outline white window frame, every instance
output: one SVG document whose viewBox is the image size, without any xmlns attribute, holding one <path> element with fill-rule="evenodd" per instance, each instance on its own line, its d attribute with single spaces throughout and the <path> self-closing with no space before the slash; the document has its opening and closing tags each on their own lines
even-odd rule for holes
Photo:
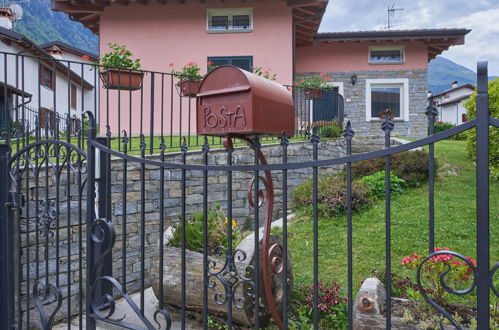
<svg viewBox="0 0 499 330">
<path fill-rule="evenodd" d="M 400 111 L 401 117 L 395 117 L 394 120 L 398 120 L 409 121 L 409 78 L 397 78 L 395 79 L 366 79 L 366 121 L 378 121 L 382 120 L 378 117 L 371 117 L 371 92 L 372 86 L 381 85 L 384 87 L 387 86 L 397 86 L 401 87 L 400 104 L 401 108 Z"/>
<path fill-rule="evenodd" d="M 402 45 L 394 45 L 390 46 L 369 46 L 368 57 L 368 63 L 372 65 L 393 65 L 404 64 L 405 62 L 405 47 Z M 384 62 L 372 62 L 371 59 L 371 52 L 374 51 L 400 51 L 401 53 L 401 60 L 396 62 L 392 62 L 388 61 Z"/>
<path fill-rule="evenodd" d="M 218 9 L 207 9 L 206 29 L 208 33 L 230 33 L 253 32 L 253 8 L 220 8 Z M 209 24 L 213 16 L 228 16 L 229 22 L 233 21 L 233 17 L 238 15 L 249 15 L 250 21 L 250 28 L 246 29 L 234 29 L 233 25 L 229 23 L 228 29 L 222 29 L 218 30 L 214 29 L 210 29 L 210 25 Z"/>
</svg>

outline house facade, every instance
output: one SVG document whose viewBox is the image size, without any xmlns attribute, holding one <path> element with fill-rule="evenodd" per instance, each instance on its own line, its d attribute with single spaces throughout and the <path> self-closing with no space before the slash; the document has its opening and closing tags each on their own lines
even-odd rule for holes
<svg viewBox="0 0 499 330">
<path fill-rule="evenodd" d="M 452 83 L 451 88 L 435 95 L 434 96 L 434 101 L 439 113 L 438 116 L 439 121 L 450 123 L 454 125 L 459 125 L 467 121 L 467 111 L 463 103 L 469 98 L 476 88 L 470 84 L 458 85 L 457 81 Z"/>
<path fill-rule="evenodd" d="M 81 118 L 83 111 L 95 111 L 95 98 L 99 98 L 95 87 L 96 83 L 94 78 L 95 74 L 87 71 L 82 72 L 83 64 L 88 64 L 97 59 L 96 54 L 84 59 L 80 56 L 76 57 L 76 48 L 70 46 L 73 50 L 73 54 L 68 53 L 66 45 L 54 45 L 39 46 L 24 36 L 11 30 L 8 26 L 0 27 L 0 52 L 2 52 L 2 62 L 6 63 L 0 67 L 0 84 L 2 84 L 0 94 L 0 126 L 4 127 L 9 120 L 13 122 L 22 122 L 25 127 L 31 131 L 35 129 L 35 118 L 38 117 L 41 129 L 46 127 L 51 131 L 55 130 L 56 118 L 63 119 L 67 117 L 71 118 L 71 131 L 75 133 L 77 121 L 73 118 Z M 64 125 L 66 123 L 61 123 L 60 130 Z M 82 50 L 77 50 L 83 54 Z"/>
<path fill-rule="evenodd" d="M 55 0 L 53 4 L 54 10 L 66 12 L 99 34 L 101 54 L 105 54 L 109 42 L 126 45 L 136 57 L 142 59 L 143 69 L 163 72 L 171 70 L 167 65 L 172 62 L 177 69 L 188 62 L 198 63 L 205 70 L 210 62 L 215 65 L 230 64 L 249 70 L 255 67 L 262 67 L 277 75 L 277 82 L 290 86 L 297 78 L 327 73 L 333 78 L 332 82 L 344 96 L 346 117 L 351 120 L 359 135 L 379 135 L 379 113 L 388 110 L 393 113 L 397 125 L 394 134 L 410 137 L 421 137 L 427 134 L 425 117 L 428 61 L 453 45 L 463 44 L 465 36 L 470 30 L 458 29 L 348 32 L 344 33 L 316 33 L 328 2 L 323 0 L 280 0 L 235 2 L 190 1 L 170 2 L 134 1 L 124 0 L 103 4 L 89 4 L 82 0 L 70 2 Z M 106 118 L 101 116 L 101 121 L 116 122 L 116 117 Z M 179 107 L 179 101 L 173 107 Z"/>
</svg>

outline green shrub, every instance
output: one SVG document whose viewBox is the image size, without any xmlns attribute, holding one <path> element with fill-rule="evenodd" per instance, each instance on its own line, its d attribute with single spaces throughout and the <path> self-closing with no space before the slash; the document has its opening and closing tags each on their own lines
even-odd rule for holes
<svg viewBox="0 0 499 330">
<path fill-rule="evenodd" d="M 385 195 L 385 171 L 382 171 L 366 176 L 361 179 L 360 182 L 367 184 L 372 196 L 375 198 L 383 198 Z M 404 188 L 406 184 L 405 180 L 401 179 L 392 173 L 390 173 L 390 190 L 392 195 L 397 195 L 403 192 Z"/>
<path fill-rule="evenodd" d="M 228 243 L 228 220 L 225 214 L 218 204 L 216 206 L 208 211 L 207 221 L 208 223 L 208 238 L 207 245 L 209 250 L 212 250 L 219 246 L 223 246 L 226 247 Z M 192 215 L 192 222 L 186 222 L 185 228 L 186 236 L 186 248 L 192 251 L 199 252 L 203 252 L 203 212 L 198 212 Z M 177 247 L 181 247 L 181 231 L 182 227 L 181 222 L 174 225 L 174 230 L 173 237 L 169 243 L 172 246 Z M 244 234 L 237 228 L 235 220 L 232 220 L 232 231 L 233 247 L 237 246 L 242 240 L 244 238 Z"/>
<path fill-rule="evenodd" d="M 317 132 L 320 138 L 337 138 L 341 136 L 341 129 L 338 125 L 334 124 L 330 124 L 332 125 L 327 125 L 319 127 L 318 128 Z"/>
<path fill-rule="evenodd" d="M 435 134 L 446 130 L 451 128 L 455 127 L 455 125 L 451 123 L 445 122 L 436 122 L 434 125 L 434 132 Z"/>
<path fill-rule="evenodd" d="M 414 150 L 391 155 L 391 172 L 405 181 L 408 186 L 418 186 L 428 181 L 429 161 L 429 154 L 424 151 Z M 384 170 L 385 166 L 384 158 L 376 158 L 352 163 L 352 173 L 354 178 L 361 178 Z M 437 162 L 435 162 L 435 168 L 437 168 Z"/>
<path fill-rule="evenodd" d="M 489 162 L 490 174 L 492 178 L 499 180 L 499 128 L 490 126 L 489 131 L 489 137 L 490 141 L 489 150 Z M 488 82 L 489 102 L 489 113 L 491 117 L 499 118 L 499 78 L 497 78 Z M 473 129 L 466 131 L 467 139 L 467 148 L 469 156 L 474 160 L 476 160 L 476 129 Z M 468 119 L 472 119 L 476 118 L 476 90 L 465 102 L 464 106 L 467 110 Z"/>
<path fill-rule="evenodd" d="M 344 179 L 336 176 L 326 176 L 319 181 L 318 186 L 318 208 L 321 215 L 326 216 L 334 216 L 346 213 L 346 202 L 347 198 L 346 189 L 346 183 Z M 311 208 L 313 204 L 313 198 L 312 194 L 313 188 L 313 182 L 311 180 L 295 188 L 292 195 L 292 202 L 295 209 Z M 352 184 L 352 210 L 358 210 L 364 206 L 368 205 L 372 202 L 367 185 L 359 182 L 354 181 Z"/>
</svg>

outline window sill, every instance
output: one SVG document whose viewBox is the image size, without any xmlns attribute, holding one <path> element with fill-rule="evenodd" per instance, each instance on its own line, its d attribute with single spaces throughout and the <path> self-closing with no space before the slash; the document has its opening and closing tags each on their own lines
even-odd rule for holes
<svg viewBox="0 0 499 330">
<path fill-rule="evenodd" d="M 212 34 L 219 34 L 236 33 L 248 33 L 253 31 L 253 29 L 232 29 L 230 30 L 207 30 L 207 33 Z"/>
<path fill-rule="evenodd" d="M 45 85 L 40 84 L 40 86 L 50 91 L 54 91 L 52 90 L 54 89 Z"/>
<path fill-rule="evenodd" d="M 405 64 L 405 61 L 401 61 L 403 62 L 369 62 L 370 65 L 401 65 Z"/>
<path fill-rule="evenodd" d="M 374 122 L 382 122 L 386 119 L 376 118 L 371 118 L 365 121 Z M 394 122 L 402 122 L 406 121 L 405 118 L 398 117 L 391 120 Z"/>
</svg>

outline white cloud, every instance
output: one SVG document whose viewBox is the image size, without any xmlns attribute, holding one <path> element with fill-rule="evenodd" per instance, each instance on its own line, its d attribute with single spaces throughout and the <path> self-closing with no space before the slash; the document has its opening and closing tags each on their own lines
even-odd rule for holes
<svg viewBox="0 0 499 330">
<path fill-rule="evenodd" d="M 479 0 L 475 1 L 463 0 L 448 1 L 444 0 L 389 0 L 384 1 L 356 0 L 330 0 L 320 28 L 320 32 L 370 30 L 384 28 L 387 24 L 387 7 L 395 2 L 395 7 L 405 9 L 396 13 L 392 20 L 398 29 L 449 28 L 467 28 L 473 30 L 466 37 L 465 45 L 453 46 L 442 55 L 473 70 L 476 70 L 476 60 L 489 60 L 489 71 L 491 75 L 499 75 L 499 0 Z"/>
</svg>

